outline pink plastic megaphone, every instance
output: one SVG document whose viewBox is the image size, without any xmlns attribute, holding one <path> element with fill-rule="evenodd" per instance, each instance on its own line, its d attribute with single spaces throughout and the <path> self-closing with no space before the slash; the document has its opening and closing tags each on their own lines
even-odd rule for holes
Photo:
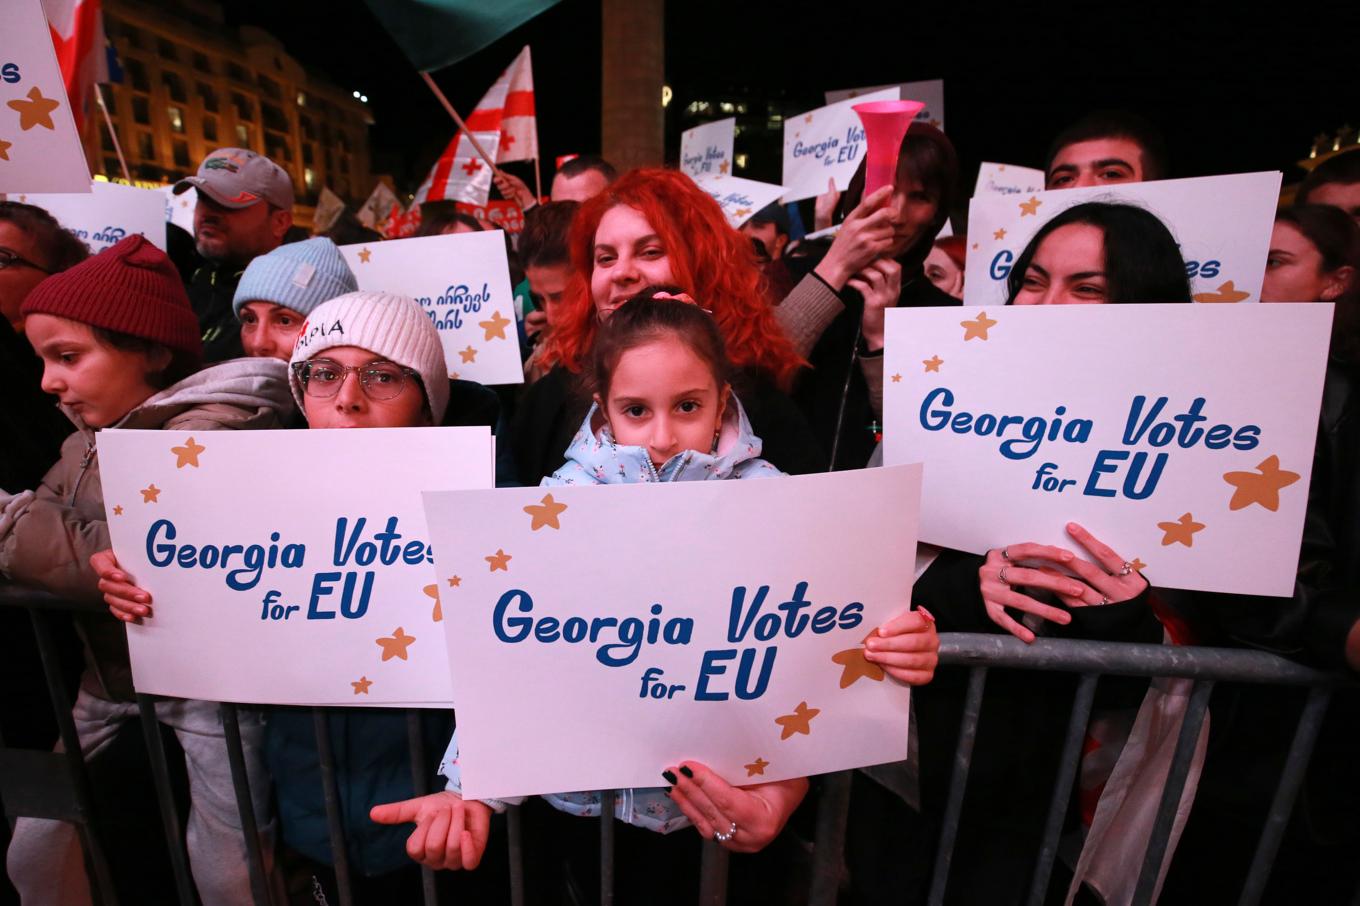
<svg viewBox="0 0 1360 906">
<path fill-rule="evenodd" d="M 866 179 L 862 197 L 866 197 L 883 186 L 895 182 L 897 162 L 902 141 L 912 121 L 925 106 L 922 102 L 906 100 L 886 100 L 857 104 L 852 107 L 863 123 L 867 141 L 866 158 Z"/>
</svg>

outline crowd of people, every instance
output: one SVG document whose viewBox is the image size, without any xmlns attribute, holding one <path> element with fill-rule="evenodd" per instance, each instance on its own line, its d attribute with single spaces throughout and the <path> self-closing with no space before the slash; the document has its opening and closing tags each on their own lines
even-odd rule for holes
<svg viewBox="0 0 1360 906">
<path fill-rule="evenodd" d="M 123 624 L 151 622 L 176 601 L 153 601 L 111 552 L 95 436 L 104 427 L 190 431 L 484 425 L 497 433 L 497 484 L 511 486 L 745 479 L 871 467 L 882 460 L 884 317 L 890 307 L 961 306 L 968 241 L 940 233 L 965 200 L 955 147 L 939 129 L 915 122 L 902 140 L 894 183 L 865 195 L 863 165 L 844 193 L 831 189 L 814 204 L 819 239 L 793 235 L 787 210 L 773 204 L 734 230 L 713 198 L 672 168 L 620 172 L 599 157 L 576 158 L 557 172 L 546 200 L 509 174 L 496 173 L 497 191 L 526 210 L 523 232 L 508 242 L 526 384 L 492 389 L 451 377 L 436 328 L 412 298 L 359 289 L 338 247 L 356 227 L 344 217 L 329 234 L 292 241 L 293 186 L 284 170 L 246 149 L 215 150 L 175 191 L 197 193 L 191 253 L 171 255 L 137 235 L 94 256 L 42 208 L 0 201 L 0 365 L 8 375 L 0 465 L 0 569 L 9 580 L 75 601 L 84 661 L 73 717 L 86 759 L 96 761 L 137 712 Z M 1100 538 L 1100 527 L 1068 523 L 1066 547 L 1011 540 L 984 555 L 940 550 L 909 592 L 915 606 L 875 629 L 864 657 L 915 693 L 912 758 L 856 774 L 842 886 L 846 903 L 925 902 L 964 691 L 958 676 L 935 672 L 940 631 L 1257 647 L 1335 671 L 1360 670 L 1360 436 L 1352 386 L 1360 374 L 1360 151 L 1319 164 L 1276 218 L 1260 300 L 1337 305 L 1299 571 L 1291 599 L 1197 594 L 1163 589 Z M 419 865 L 445 870 L 439 881 L 483 903 L 506 899 L 504 836 L 491 832 L 511 804 L 526 809 L 528 892 L 533 902 L 573 902 L 599 894 L 597 837 L 573 821 L 602 812 L 600 793 L 566 791 L 522 802 L 463 800 L 453 714 L 424 713 L 425 761 L 445 789 L 417 797 L 404 711 L 336 708 L 324 716 L 358 902 L 410 902 L 419 895 Z M 734 902 L 798 902 L 804 895 L 817 777 L 748 786 L 694 761 L 657 766 L 657 786 L 616 796 L 621 902 L 693 902 L 702 839 L 746 855 L 732 862 Z M 951 902 L 1017 903 L 1026 893 L 1075 680 L 1018 675 L 986 697 L 951 879 Z M 1005 304 L 1191 303 L 1186 266 L 1173 234 L 1157 216 L 1134 204 L 1097 199 L 1050 218 L 1016 258 Z M 338 902 L 315 724 L 310 710 L 243 709 L 241 733 L 270 880 L 290 903 Z M 1220 689 L 1199 798 L 1163 888 L 1167 903 L 1232 900 L 1251 843 L 1225 854 L 1217 830 L 1259 826 L 1275 775 L 1261 776 L 1259 755 L 1288 745 L 1289 721 L 1247 755 L 1243 727 L 1262 706 L 1287 717 L 1298 702 Z M 178 738 L 188 773 L 187 849 L 200 898 L 209 905 L 251 902 L 245 850 L 217 703 L 162 698 L 155 717 Z M 1044 165 L 1050 190 L 1166 178 L 1173 174 L 1158 132 L 1133 114 L 1093 114 L 1058 135 Z M 1352 781 L 1317 772 L 1345 760 L 1354 744 L 1341 733 L 1325 737 L 1314 774 L 1321 796 L 1304 795 L 1279 874 L 1341 891 L 1355 881 L 1342 855 L 1355 843 Z M 26 904 L 92 902 L 76 828 L 56 820 L 21 818 L 7 849 L 8 876 Z M 1136 714 L 1149 684 L 1113 678 L 1100 683 L 1097 712 Z M 428 210 L 421 236 L 489 229 L 464 213 Z M 1076 902 L 1118 901 L 1105 874 L 1101 890 L 1075 879 Z M 1090 803 L 1074 796 L 1072 827 L 1089 817 Z M 11 650 L 33 642 L 7 622 Z M 1333 724 L 1354 711 L 1340 702 Z"/>
</svg>

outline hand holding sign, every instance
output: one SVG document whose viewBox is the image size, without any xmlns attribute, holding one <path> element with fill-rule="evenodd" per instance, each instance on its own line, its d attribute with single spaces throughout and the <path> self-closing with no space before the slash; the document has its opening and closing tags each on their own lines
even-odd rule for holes
<svg viewBox="0 0 1360 906">
<path fill-rule="evenodd" d="M 794 810 L 806 795 L 809 783 L 805 777 L 735 788 L 702 763 L 690 761 L 665 771 L 663 778 L 675 784 L 669 794 L 703 838 L 716 840 L 732 852 L 757 853 L 777 837 Z"/>
</svg>

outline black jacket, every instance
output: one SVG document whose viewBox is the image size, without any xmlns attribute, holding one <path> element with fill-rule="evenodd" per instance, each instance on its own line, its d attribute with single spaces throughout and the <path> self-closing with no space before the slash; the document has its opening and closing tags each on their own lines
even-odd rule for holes
<svg viewBox="0 0 1360 906">
<path fill-rule="evenodd" d="M 209 364 L 243 356 L 244 352 L 240 338 L 240 324 L 232 305 L 236 289 L 244 270 L 230 265 L 220 266 L 205 263 L 194 272 L 186 287 L 194 312 L 198 319 L 204 348 L 203 362 Z"/>
<path fill-rule="evenodd" d="M 511 423 L 508 441 L 498 438 L 498 450 L 513 449 L 513 475 L 521 485 L 536 486 L 565 462 L 567 448 L 590 408 L 591 398 L 579 389 L 576 377 L 560 366 L 556 366 L 527 390 L 518 406 Z M 763 441 L 762 457 L 783 471 L 794 475 L 825 471 L 825 458 L 806 421 L 789 397 L 777 389 L 768 378 L 748 370 L 734 385 L 734 390 L 745 409 L 754 431 Z M 503 461 L 497 472 L 503 472 Z"/>
<path fill-rule="evenodd" d="M 828 327 L 809 355 L 811 370 L 803 372 L 794 391 L 794 398 L 811 424 L 817 442 L 829 454 L 835 447 L 833 470 L 862 468 L 866 465 L 883 430 L 870 405 L 868 389 L 857 356 L 866 353 L 859 333 L 864 304 L 862 296 L 853 289 L 844 289 L 838 293 L 847 308 Z M 906 271 L 897 307 L 957 306 L 962 303 L 936 287 L 918 270 L 915 277 L 907 280 Z"/>
</svg>

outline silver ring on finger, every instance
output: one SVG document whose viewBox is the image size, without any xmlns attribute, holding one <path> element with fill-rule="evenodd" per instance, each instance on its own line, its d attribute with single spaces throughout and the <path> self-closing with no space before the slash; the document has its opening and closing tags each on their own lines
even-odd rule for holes
<svg viewBox="0 0 1360 906">
<path fill-rule="evenodd" d="M 1124 577 L 1133 572 L 1133 567 L 1131 563 L 1127 561 L 1125 561 L 1117 574 L 1118 577 Z"/>
<path fill-rule="evenodd" d="M 1010 588 L 1010 584 L 1007 579 L 1007 569 L 1009 568 L 1003 566 L 999 571 L 998 578 L 1000 582 Z"/>
<path fill-rule="evenodd" d="M 1096 606 L 1103 606 L 1108 605 L 1112 603 L 1110 599 L 1106 595 L 1102 595 L 1101 599 Z"/>
<path fill-rule="evenodd" d="M 725 843 L 730 841 L 736 834 L 738 830 L 738 825 L 734 822 L 730 822 L 729 830 L 725 833 L 716 831 L 714 833 L 714 840 L 719 843 Z"/>
<path fill-rule="evenodd" d="M 1004 547 L 1001 551 L 1004 560 L 1008 563 L 1012 562 L 1011 558 L 1008 552 L 1008 548 Z"/>
</svg>

